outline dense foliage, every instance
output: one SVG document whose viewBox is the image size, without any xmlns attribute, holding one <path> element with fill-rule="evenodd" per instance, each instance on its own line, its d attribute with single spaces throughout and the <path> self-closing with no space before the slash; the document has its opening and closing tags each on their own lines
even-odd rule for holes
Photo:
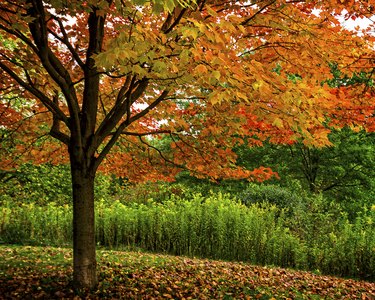
<svg viewBox="0 0 375 300">
<path fill-rule="evenodd" d="M 3 178 L 0 178 L 0 203 L 6 199 L 16 203 L 33 203 L 40 206 L 50 205 L 52 202 L 58 205 L 71 204 L 72 193 L 71 186 L 71 180 L 70 169 L 68 165 L 60 165 L 56 166 L 49 164 L 34 165 L 32 164 L 24 164 L 12 172 L 3 171 Z M 121 191 L 121 180 L 114 177 L 99 174 L 96 179 L 95 195 L 99 198 L 108 198 Z"/>
</svg>

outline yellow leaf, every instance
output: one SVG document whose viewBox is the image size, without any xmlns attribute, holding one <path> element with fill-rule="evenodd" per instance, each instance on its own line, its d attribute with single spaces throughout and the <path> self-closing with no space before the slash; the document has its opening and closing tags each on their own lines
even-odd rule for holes
<svg viewBox="0 0 375 300">
<path fill-rule="evenodd" d="M 278 128 L 284 128 L 283 121 L 279 118 L 275 118 L 272 124 L 272 125 L 277 127 Z"/>
<path fill-rule="evenodd" d="M 209 14 L 214 17 L 218 16 L 217 15 L 217 12 L 208 5 L 204 6 L 206 7 L 208 14 Z"/>
<path fill-rule="evenodd" d="M 199 32 L 198 28 L 194 28 L 187 27 L 183 28 L 183 34 L 182 32 L 184 38 L 190 37 L 194 39 L 195 40 L 197 39 Z"/>
<path fill-rule="evenodd" d="M 207 67 L 205 65 L 201 64 L 200 64 L 193 70 L 197 73 L 206 74 L 208 71 Z"/>
<path fill-rule="evenodd" d="M 173 64 L 172 63 L 171 68 L 172 72 L 177 73 L 179 70 L 177 66 Z"/>
<path fill-rule="evenodd" d="M 258 90 L 259 90 L 259 88 L 263 85 L 263 81 L 257 81 L 253 83 L 252 82 L 252 86 L 255 91 Z"/>
<path fill-rule="evenodd" d="M 237 99 L 238 98 L 239 98 L 243 100 L 247 101 L 248 99 L 246 95 L 240 92 L 236 92 Z"/>
<path fill-rule="evenodd" d="M 212 73 L 212 77 L 213 77 L 218 80 L 220 79 L 221 75 L 220 71 L 216 70 L 215 69 Z"/>
</svg>

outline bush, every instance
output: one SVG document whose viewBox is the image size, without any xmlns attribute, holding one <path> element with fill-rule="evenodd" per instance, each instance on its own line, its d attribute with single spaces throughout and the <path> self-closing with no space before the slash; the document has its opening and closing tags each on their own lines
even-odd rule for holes
<svg viewBox="0 0 375 300">
<path fill-rule="evenodd" d="M 61 206 L 70 204 L 72 200 L 71 179 L 70 169 L 69 165 L 57 165 L 45 164 L 39 165 L 23 164 L 17 171 L 13 172 L 11 176 L 0 185 L 0 205 L 12 199 L 14 205 L 21 205 L 27 203 L 33 203 L 39 206 L 45 206 L 54 203 Z M 121 183 L 116 177 L 104 175 L 99 173 L 96 177 L 95 186 L 95 197 L 98 199 L 107 199 L 108 202 L 115 194 L 119 194 L 122 188 Z"/>
<path fill-rule="evenodd" d="M 274 185 L 265 185 L 249 184 L 247 188 L 238 195 L 238 199 L 244 204 L 248 206 L 253 204 L 266 202 L 275 205 L 281 209 L 285 208 L 289 210 L 289 209 L 293 209 L 296 207 L 305 207 L 305 196 L 299 195 L 291 191 L 287 188 Z"/>
<path fill-rule="evenodd" d="M 162 203 L 170 198 L 175 196 L 183 198 L 189 198 L 194 190 L 188 187 L 183 184 L 177 183 L 153 182 L 144 182 L 146 183 L 129 184 L 124 187 L 121 191 L 115 195 L 115 199 L 119 201 L 124 204 L 136 203 L 141 204 L 147 204 L 151 200 L 156 203 Z"/>
<path fill-rule="evenodd" d="M 71 182 L 69 168 L 67 165 L 54 166 L 50 164 L 46 164 L 37 166 L 30 164 L 22 164 L 12 175 L 6 182 L 2 182 L 0 190 L 0 203 L 5 200 L 11 198 L 15 204 L 33 203 L 39 205 L 48 205 L 51 201 L 62 205 L 70 203 L 71 195 Z"/>
</svg>

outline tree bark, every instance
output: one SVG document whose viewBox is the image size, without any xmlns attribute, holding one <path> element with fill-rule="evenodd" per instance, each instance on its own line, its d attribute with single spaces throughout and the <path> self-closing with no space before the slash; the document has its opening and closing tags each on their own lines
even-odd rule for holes
<svg viewBox="0 0 375 300">
<path fill-rule="evenodd" d="M 84 288 L 92 289 L 96 287 L 98 282 L 96 271 L 96 252 L 94 210 L 94 187 L 95 171 L 89 171 L 82 162 L 77 162 L 75 157 L 71 153 L 70 157 L 71 161 L 72 187 L 73 193 L 73 283 L 75 287 L 79 289 Z"/>
</svg>

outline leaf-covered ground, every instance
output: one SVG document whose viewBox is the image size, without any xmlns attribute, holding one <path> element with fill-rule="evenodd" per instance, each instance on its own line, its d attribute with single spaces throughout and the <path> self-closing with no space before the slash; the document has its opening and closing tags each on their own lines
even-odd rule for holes
<svg viewBox="0 0 375 300">
<path fill-rule="evenodd" d="M 71 287 L 72 269 L 72 253 L 70 249 L 46 247 L 12 246 L 1 245 L 0 250 L 0 299 L 7 299 L 148 299 L 375 299 L 375 283 L 325 276 L 321 276 L 306 272 L 293 271 L 277 268 L 267 268 L 249 265 L 244 263 L 237 263 L 178 257 L 137 252 L 98 251 L 98 256 L 100 283 L 97 290 L 88 294 L 75 295 Z"/>
</svg>

